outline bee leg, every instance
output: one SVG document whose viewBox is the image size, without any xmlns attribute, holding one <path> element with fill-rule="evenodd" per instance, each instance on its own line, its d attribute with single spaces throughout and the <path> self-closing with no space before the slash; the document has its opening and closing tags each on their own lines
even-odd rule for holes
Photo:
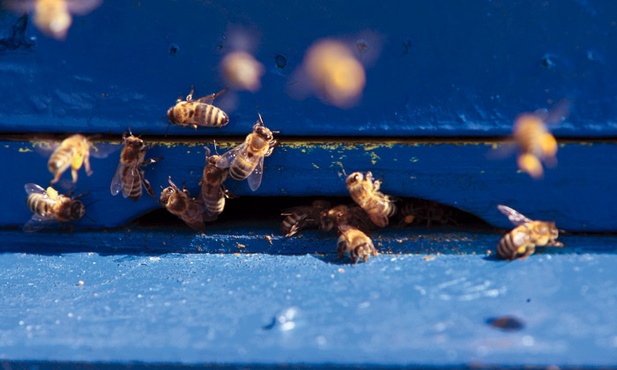
<svg viewBox="0 0 617 370">
<path fill-rule="evenodd" d="M 186 101 L 188 102 L 192 101 L 192 97 L 194 92 L 194 86 L 192 86 L 191 89 L 190 93 L 186 96 Z"/>
<path fill-rule="evenodd" d="M 77 183 L 78 179 L 78 173 L 77 169 L 72 169 L 71 172 L 72 177 L 72 181 L 73 183 Z"/>
<path fill-rule="evenodd" d="M 525 251 L 524 252 L 520 257 L 521 260 L 525 259 L 530 256 L 535 252 L 535 248 L 532 244 L 532 246 L 527 247 Z"/>
<path fill-rule="evenodd" d="M 50 185 L 53 184 L 57 183 L 59 180 L 62 174 L 63 173 L 59 172 L 55 174 L 54 178 L 50 181 Z"/>
<path fill-rule="evenodd" d="M 84 165 L 86 172 L 87 175 L 90 176 L 94 173 L 93 172 L 90 165 L 89 158 L 87 155 L 84 159 Z"/>
<path fill-rule="evenodd" d="M 144 187 L 146 191 L 151 197 L 155 198 L 155 194 L 148 180 L 142 177 L 142 184 Z"/>
</svg>

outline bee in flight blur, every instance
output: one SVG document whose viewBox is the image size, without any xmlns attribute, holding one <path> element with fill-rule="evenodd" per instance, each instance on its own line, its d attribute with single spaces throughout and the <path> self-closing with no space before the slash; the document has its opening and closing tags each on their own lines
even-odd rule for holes
<svg viewBox="0 0 617 370">
<path fill-rule="evenodd" d="M 360 258 L 365 262 L 369 261 L 370 256 L 377 256 L 378 252 L 375 248 L 373 243 L 370 237 L 360 230 L 348 225 L 342 225 L 338 227 L 340 234 L 337 244 L 337 253 L 339 258 L 348 253 L 353 263 L 357 263 Z"/>
<path fill-rule="evenodd" d="M 51 184 L 57 183 L 64 172 L 71 166 L 72 182 L 76 183 L 78 179 L 78 170 L 84 165 L 88 177 L 93 173 L 91 169 L 89 160 L 90 154 L 90 149 L 92 145 L 86 137 L 80 134 L 75 134 L 62 141 L 58 147 L 54 150 L 49 159 L 48 164 L 49 171 L 54 175 Z"/>
<path fill-rule="evenodd" d="M 365 210 L 372 222 L 379 227 L 384 227 L 388 225 L 389 219 L 396 211 L 395 198 L 380 192 L 381 180 L 374 180 L 370 171 L 363 175 L 361 172 L 354 172 L 346 178 L 346 185 L 351 197 L 361 208 Z"/>
<path fill-rule="evenodd" d="M 216 164 L 220 158 L 219 154 L 211 155 L 209 148 L 205 147 L 206 153 L 206 166 L 204 167 L 203 176 L 201 182 L 201 194 L 209 220 L 215 220 L 219 214 L 223 212 L 225 206 L 226 198 L 236 197 L 231 192 L 227 190 L 223 184 L 227 177 L 228 173 L 227 169 L 221 169 L 216 166 Z"/>
<path fill-rule="evenodd" d="M 188 226 L 197 231 L 203 231 L 205 228 L 204 217 L 205 207 L 201 199 L 192 198 L 185 186 L 181 191 L 172 181 L 170 176 L 168 180 L 170 185 L 162 190 L 159 201 L 168 211 L 183 220 Z"/>
<path fill-rule="evenodd" d="M 544 172 L 543 163 L 549 167 L 554 167 L 557 163 L 556 155 L 558 149 L 558 145 L 557 141 L 550 131 L 549 126 L 562 122 L 569 113 L 570 100 L 562 100 L 553 107 L 550 111 L 542 110 L 538 110 L 532 113 L 525 113 L 521 114 L 515 119 L 512 137 L 512 140 L 518 148 L 519 153 L 517 159 L 517 164 L 520 169 L 529 174 L 532 178 L 537 179 L 542 177 Z"/>
<path fill-rule="evenodd" d="M 559 231 L 555 225 L 555 222 L 541 221 L 535 221 L 530 219 L 511 208 L 503 205 L 498 205 L 499 211 L 506 215 L 511 222 L 517 226 L 503 237 L 499 242 L 497 249 L 497 256 L 502 259 L 511 260 L 518 258 L 524 259 L 531 255 L 535 252 L 535 247 L 542 247 L 546 246 L 563 247 L 562 243 L 556 240 L 559 235 Z"/>
<path fill-rule="evenodd" d="M 33 22 L 41 32 L 48 36 L 61 40 L 65 39 L 68 31 L 72 23 L 72 14 L 81 15 L 85 15 L 99 6 L 102 0 L 5 0 L 3 4 L 8 8 L 19 13 L 24 13 L 33 12 Z"/>
<path fill-rule="evenodd" d="M 26 203 L 28 207 L 34 214 L 24 227 L 24 231 L 30 232 L 39 230 L 51 224 L 59 222 L 63 223 L 81 219 L 85 213 L 85 205 L 75 197 L 60 194 L 50 186 L 46 190 L 34 183 L 29 183 L 25 185 L 25 190 L 28 195 Z"/>
<path fill-rule="evenodd" d="M 180 97 L 174 106 L 168 109 L 167 114 L 169 122 L 182 127 L 190 126 L 196 129 L 200 126 L 207 127 L 222 127 L 228 124 L 229 118 L 225 112 L 212 104 L 215 98 L 223 94 L 226 90 L 197 99 L 193 100 L 194 89 L 192 87 L 191 91 L 184 102 Z"/>
<path fill-rule="evenodd" d="M 319 227 L 321 223 L 322 212 L 326 210 L 330 207 L 330 202 L 323 200 L 316 200 L 309 206 L 298 206 L 285 210 L 280 214 L 286 217 L 281 224 L 280 232 L 288 238 L 303 229 L 314 227 Z"/>
<path fill-rule="evenodd" d="M 154 192 L 149 182 L 144 176 L 144 171 L 141 167 L 158 161 L 162 158 L 152 158 L 145 161 L 145 156 L 147 149 L 142 139 L 131 134 L 129 136 L 123 135 L 124 146 L 120 155 L 120 161 L 111 183 L 110 190 L 112 195 L 117 195 L 121 190 L 124 197 L 137 201 L 140 197 L 142 193 L 142 185 L 150 196 L 155 197 Z"/>
<path fill-rule="evenodd" d="M 253 191 L 257 190 L 261 184 L 263 169 L 264 158 L 271 155 L 276 145 L 276 141 L 271 130 L 264 126 L 261 114 L 258 119 L 253 128 L 253 132 L 248 135 L 243 143 L 224 153 L 217 162 L 217 167 L 224 169 L 229 168 L 229 174 L 232 179 L 240 181 L 248 178 L 249 187 Z"/>
</svg>

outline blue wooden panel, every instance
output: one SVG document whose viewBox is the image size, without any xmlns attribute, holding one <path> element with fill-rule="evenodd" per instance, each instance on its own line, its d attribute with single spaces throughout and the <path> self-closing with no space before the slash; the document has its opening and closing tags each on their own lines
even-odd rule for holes
<svg viewBox="0 0 617 370">
<path fill-rule="evenodd" d="M 400 197 L 417 197 L 450 205 L 475 215 L 495 226 L 507 228 L 512 225 L 496 208 L 496 204 L 506 204 L 534 219 L 556 221 L 559 227 L 569 231 L 617 231 L 617 201 L 613 195 L 616 181 L 610 170 L 617 159 L 617 151 L 613 143 L 568 143 L 560 146 L 558 167 L 547 169 L 543 180 L 535 180 L 516 169 L 515 158 L 489 159 L 494 142 L 477 142 L 460 143 L 403 141 L 398 142 L 382 141 L 371 142 L 353 141 L 346 144 L 299 141 L 283 141 L 266 160 L 261 187 L 255 193 L 250 190 L 245 182 L 236 182 L 230 179 L 225 184 L 240 197 L 257 196 L 348 196 L 342 172 L 373 171 L 376 178 L 383 177 L 383 192 Z M 109 187 L 118 163 L 120 144 L 107 143 L 110 148 L 119 148 L 105 159 L 91 158 L 94 175 L 89 177 L 80 169 L 76 194 L 89 192 L 82 200 L 87 206 L 87 217 L 76 223 L 76 227 L 111 227 L 122 226 L 139 216 L 159 207 L 158 201 L 144 195 L 137 203 L 119 196 L 111 196 Z M 0 214 L 0 226 L 21 226 L 32 216 L 25 204 L 24 184 L 32 182 L 46 187 L 52 177 L 47 170 L 47 157 L 37 151 L 36 144 L 20 141 L 5 141 L 0 144 L 5 169 L 12 176 L 2 184 L 3 193 L 13 195 L 4 201 L 10 211 Z M 197 195 L 205 161 L 204 144 L 212 146 L 207 142 L 182 143 L 169 141 L 154 143 L 147 156 L 166 158 L 146 169 L 146 175 L 159 195 L 161 187 L 166 187 L 168 175 L 178 184 L 185 183 L 193 195 Z M 72 186 L 68 171 L 60 183 L 60 190 Z M 221 153 L 236 143 L 223 141 L 219 143 Z M 276 209 L 263 211 L 275 215 Z M 227 202 L 242 202 L 241 197 Z"/>
<path fill-rule="evenodd" d="M 522 111 L 532 111 L 567 97 L 575 101 L 568 121 L 554 130 L 561 136 L 604 136 L 617 134 L 615 67 L 615 27 L 617 4 L 611 0 L 542 2 L 532 1 L 398 1 L 385 3 L 370 1 L 314 2 L 227 1 L 222 4 L 198 1 L 105 2 L 87 16 L 77 17 L 64 42 L 44 36 L 30 24 L 25 32 L 26 41 L 32 38 L 35 46 L 25 48 L 9 39 L 17 14 L 0 12 L 0 35 L 5 41 L 0 52 L 0 77 L 2 81 L 0 105 L 0 131 L 122 133 L 129 126 L 140 133 L 161 134 L 168 130 L 165 112 L 179 96 L 185 96 L 193 84 L 199 96 L 216 92 L 224 85 L 217 66 L 231 48 L 235 29 L 242 29 L 252 37 L 249 48 L 265 69 L 259 92 L 226 93 L 217 103 L 230 112 L 231 124 L 220 130 L 169 128 L 169 134 L 198 135 L 245 134 L 245 127 L 255 121 L 257 111 L 262 113 L 268 125 L 285 135 L 450 136 L 465 135 L 480 136 L 509 134 L 513 118 Z M 350 109 L 341 109 L 324 104 L 314 97 L 299 101 L 289 96 L 289 89 L 298 82 L 293 73 L 302 63 L 306 49 L 316 41 L 328 37 L 340 39 L 362 49 L 365 60 L 378 55 L 374 62 L 366 63 L 367 82 L 360 104 Z M 284 68 L 277 67 L 276 58 L 282 56 L 288 61 Z"/>
<path fill-rule="evenodd" d="M 102 366 L 106 363 L 261 365 L 300 364 L 304 365 L 459 366 L 572 366 L 611 367 L 617 363 L 617 277 L 614 272 L 616 238 L 567 236 L 562 240 L 572 248 L 556 250 L 512 263 L 486 258 L 485 251 L 494 247 L 498 234 L 450 233 L 414 233 L 415 239 L 396 240 L 407 235 L 383 231 L 380 248 L 404 254 L 383 254 L 357 266 L 335 259 L 333 252 L 335 235 L 305 233 L 314 248 L 287 251 L 283 241 L 276 237 L 270 250 L 264 249 L 263 238 L 277 229 L 250 226 L 242 233 L 253 232 L 253 238 L 240 239 L 247 246 L 236 254 L 218 254 L 219 244 L 233 245 L 233 239 L 208 239 L 168 229 L 152 231 L 138 230 L 103 233 L 77 233 L 50 238 L 41 233 L 24 238 L 21 232 L 1 232 L 0 261 L 0 307 L 2 336 L 0 358 L 5 361 L 82 362 Z M 506 331 L 487 325 L 487 320 L 506 315 L 514 316 L 524 325 L 520 330 Z M 184 253 L 200 245 L 208 253 Z M 428 248 L 418 255 L 418 243 Z"/>
</svg>

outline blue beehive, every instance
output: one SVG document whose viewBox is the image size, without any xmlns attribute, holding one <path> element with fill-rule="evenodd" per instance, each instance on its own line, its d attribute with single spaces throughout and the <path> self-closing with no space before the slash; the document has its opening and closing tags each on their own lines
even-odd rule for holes
<svg viewBox="0 0 617 370">
<path fill-rule="evenodd" d="M 560 2 L 287 2 L 245 1 L 225 2 L 179 1 L 93 2 L 88 14 L 76 15 L 64 39 L 43 27 L 32 9 L 27 17 L 8 9 L 0 11 L 0 124 L 6 178 L 0 186 L 6 196 L 0 222 L 6 239 L 0 261 L 4 285 L 0 356 L 11 364 L 75 365 L 108 363 L 266 365 L 418 365 L 457 366 L 473 364 L 503 365 L 614 366 L 617 362 L 617 344 L 615 250 L 613 237 L 575 234 L 617 231 L 617 208 L 612 171 L 617 154 L 615 143 L 615 35 L 617 3 L 569 0 Z M 478 217 L 487 227 L 387 228 L 372 236 L 381 255 L 357 266 L 336 258 L 336 234 L 309 230 L 289 239 L 279 235 L 280 206 L 306 204 L 319 197 L 349 202 L 344 174 L 366 170 L 383 179 L 382 191 L 402 199 L 417 198 L 449 206 Z M 253 192 L 245 181 L 226 181 L 226 187 L 240 198 L 227 200 L 234 212 L 197 234 L 160 211 L 158 196 L 170 177 L 197 195 L 208 151 L 224 153 L 243 142 L 260 115 L 279 143 L 265 162 L 261 186 Z M 29 234 L 20 230 L 33 214 L 25 205 L 24 183 L 47 185 L 53 176 L 46 168 L 50 153 L 40 147 L 79 132 L 92 138 L 91 177 L 82 168 L 75 186 L 67 170 L 55 188 L 82 194 L 87 216 L 72 225 L 73 231 L 51 229 Z M 513 227 L 495 206 L 505 204 L 536 220 L 551 220 L 571 234 L 561 237 L 567 247 L 508 264 L 490 256 L 502 235 L 493 229 Z M 558 140 L 557 162 L 536 179 L 517 167 L 515 150 L 508 151 L 514 123 L 519 114 L 545 108 L 549 117 L 566 101 L 570 104 L 549 127 Z M 123 134 L 130 131 L 150 144 L 146 158 L 164 158 L 144 169 L 158 199 L 143 195 L 135 202 L 109 192 L 119 162 Z M 227 113 L 230 122 L 222 128 L 170 126 L 166 111 L 194 87 L 194 99 L 228 89 L 211 103 Z M 254 57 L 258 84 L 237 87 L 238 76 L 226 74 L 224 59 L 238 50 Z M 311 71 L 309 50 L 325 41 L 341 44 L 354 62 L 332 71 L 328 53 L 315 56 L 317 72 Z M 343 100 L 322 84 L 328 75 L 341 86 L 360 86 L 360 94 Z M 508 314 L 515 317 L 513 325 L 489 326 Z M 1 4 L 13 9 L 30 3 L 6 0 Z"/>
</svg>

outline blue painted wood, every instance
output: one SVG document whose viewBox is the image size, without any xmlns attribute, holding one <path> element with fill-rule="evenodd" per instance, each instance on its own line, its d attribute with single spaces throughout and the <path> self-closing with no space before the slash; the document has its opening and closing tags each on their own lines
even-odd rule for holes
<svg viewBox="0 0 617 370">
<path fill-rule="evenodd" d="M 138 230 L 103 233 L 81 233 L 55 238 L 34 234 L 30 243 L 20 232 L 1 232 L 0 283 L 3 287 L 0 303 L 2 337 L 0 359 L 7 361 L 19 361 L 109 363 L 261 365 L 293 364 L 458 366 L 465 365 L 522 366 L 613 366 L 617 361 L 617 277 L 613 271 L 616 260 L 615 237 L 566 236 L 563 241 L 572 248 L 551 250 L 546 254 L 510 263 L 487 258 L 483 251 L 494 246 L 497 234 L 418 233 L 442 248 L 442 254 L 407 254 L 417 250 L 416 242 L 408 239 L 398 244 L 396 233 L 384 232 L 382 251 L 394 246 L 405 254 L 384 254 L 356 266 L 334 259 L 334 235 L 329 235 L 325 248 L 314 242 L 311 248 L 285 256 L 281 239 L 274 239 L 274 254 L 261 249 L 263 237 L 273 230 L 253 227 L 254 240 L 242 239 L 247 248 L 238 254 L 218 253 L 219 241 L 229 248 L 234 238 L 207 239 L 170 229 L 166 238 L 159 231 Z M 486 320 L 506 315 L 514 316 L 524 324 L 519 331 L 505 331 L 487 325 Z M 188 251 L 189 239 L 203 246 L 208 253 L 174 253 Z M 141 239 L 151 247 L 128 251 Z M 467 243 L 466 254 L 451 253 Z M 167 248 L 148 241 L 169 243 Z"/>
<path fill-rule="evenodd" d="M 514 156 L 501 159 L 489 159 L 494 143 L 488 142 L 449 143 L 445 142 L 393 141 L 330 143 L 299 141 L 282 141 L 271 156 L 266 158 L 262 184 L 256 192 L 250 191 L 246 182 L 236 182 L 230 179 L 224 184 L 240 197 L 347 196 L 343 172 L 372 171 L 377 178 L 383 177 L 383 192 L 400 197 L 417 197 L 450 205 L 475 215 L 494 226 L 509 228 L 512 224 L 495 208 L 499 204 L 506 204 L 533 219 L 556 221 L 558 226 L 568 231 L 617 231 L 617 199 L 613 196 L 616 181 L 611 171 L 617 159 L 617 151 L 613 142 L 566 143 L 560 147 L 558 167 L 547 169 L 543 180 L 536 180 L 517 170 Z M 75 193 L 88 193 L 82 200 L 87 206 L 87 217 L 74 224 L 76 228 L 91 227 L 97 228 L 123 226 L 138 217 L 160 207 L 157 201 L 145 195 L 137 202 L 110 194 L 109 187 L 118 164 L 120 143 L 106 142 L 95 145 L 117 150 L 104 159 L 91 158 L 94 175 L 88 177 L 81 169 Z M 37 151 L 36 144 L 22 141 L 5 141 L 0 144 L 6 172 L 12 175 L 0 187 L 4 194 L 10 194 L 4 205 L 12 211 L 0 213 L 0 225 L 21 227 L 32 216 L 25 204 L 26 194 L 22 185 L 32 182 L 46 186 L 53 176 L 47 171 L 47 156 Z M 192 194 L 197 196 L 205 159 L 203 144 L 211 146 L 208 141 L 178 143 L 169 140 L 165 142 L 151 142 L 154 146 L 148 152 L 148 157 L 166 157 L 159 162 L 147 167 L 146 174 L 159 196 L 161 187 L 166 187 L 169 175 L 178 184 L 185 182 Z M 58 189 L 65 192 L 72 186 L 69 173 L 65 173 Z M 219 150 L 223 152 L 238 142 L 221 141 Z M 276 216 L 277 210 L 267 209 L 264 213 Z M 241 197 L 227 202 L 242 202 Z"/>
<path fill-rule="evenodd" d="M 106 2 L 87 16 L 77 17 L 64 43 L 44 36 L 30 24 L 25 32 L 26 42 L 31 38 L 35 47 L 4 47 L 0 52 L 0 132 L 58 132 L 121 133 L 129 128 L 146 134 L 198 135 L 245 134 L 245 127 L 253 123 L 259 111 L 270 126 L 285 135 L 412 136 L 507 135 L 514 118 L 519 113 L 545 107 L 565 97 L 575 101 L 568 121 L 554 128 L 559 136 L 608 136 L 617 134 L 615 67 L 615 18 L 617 4 L 611 0 L 593 1 L 566 0 L 557 2 L 448 1 L 344 2 L 315 1 L 311 2 L 227 1 L 223 4 L 198 1 Z M 295 100 L 287 90 L 297 82 L 293 73 L 301 64 L 306 49 L 317 40 L 330 37 L 367 46 L 364 55 L 378 54 L 378 59 L 366 65 L 367 83 L 361 103 L 350 109 L 340 109 L 322 103 L 317 99 Z M 179 96 L 185 96 L 194 84 L 197 96 L 216 92 L 224 85 L 217 66 L 231 47 L 234 29 L 243 29 L 254 38 L 252 53 L 265 67 L 261 91 L 223 95 L 217 102 L 230 113 L 231 124 L 220 130 L 168 128 L 165 112 Z M 0 38 L 7 40 L 17 16 L 7 11 L 0 13 Z M 283 69 L 277 67 L 275 59 L 283 56 L 287 62 Z"/>
</svg>

